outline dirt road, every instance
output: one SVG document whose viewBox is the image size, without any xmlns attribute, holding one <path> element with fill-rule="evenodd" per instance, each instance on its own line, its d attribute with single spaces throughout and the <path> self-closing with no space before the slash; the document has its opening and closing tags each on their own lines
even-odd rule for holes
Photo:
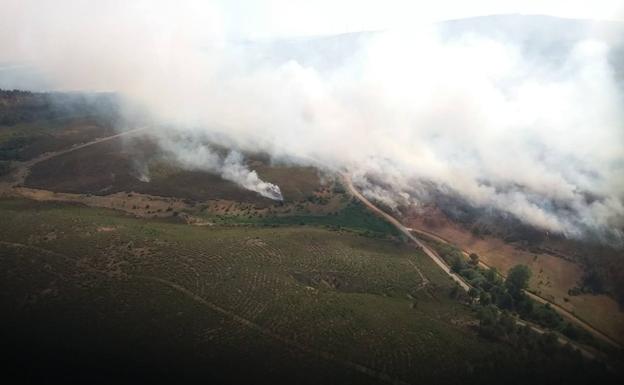
<svg viewBox="0 0 624 385">
<path fill-rule="evenodd" d="M 452 272 L 450 268 L 435 251 L 430 248 L 413 235 L 410 231 L 397 220 L 374 205 L 355 188 L 349 176 L 344 173 L 343 179 L 348 189 L 354 196 L 371 210 L 391 223 L 403 234 L 410 240 L 413 242 L 427 255 L 445 272 L 466 291 L 467 291 L 472 287 L 467 283 L 458 275 Z"/>
<path fill-rule="evenodd" d="M 145 129 L 143 128 L 138 128 L 119 133 L 114 135 L 95 139 L 89 142 L 77 145 L 61 150 L 42 154 L 28 161 L 19 163 L 16 168 L 11 174 L 12 181 L 0 183 L 0 191 L 4 189 L 10 189 L 14 187 L 22 185 L 28 176 L 31 167 L 40 162 L 93 145 L 121 137 L 134 134 Z"/>
</svg>

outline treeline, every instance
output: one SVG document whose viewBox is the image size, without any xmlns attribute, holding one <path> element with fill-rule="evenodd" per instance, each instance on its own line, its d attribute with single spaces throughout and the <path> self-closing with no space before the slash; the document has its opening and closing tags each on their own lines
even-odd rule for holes
<svg viewBox="0 0 624 385">
<path fill-rule="evenodd" d="M 590 333 L 566 321 L 548 304 L 539 304 L 528 297 L 525 292 L 528 287 L 531 271 L 526 265 L 516 265 L 509 271 L 505 281 L 495 269 L 483 269 L 478 266 L 479 256 L 471 253 L 469 262 L 465 259 L 460 250 L 450 245 L 439 243 L 436 247 L 443 259 L 450 265 L 452 270 L 464 278 L 472 287 L 467 294 L 477 307 L 487 308 L 491 306 L 500 310 L 515 314 L 523 319 L 534 323 L 550 330 L 558 332 L 573 340 L 593 345 L 597 342 Z"/>
<path fill-rule="evenodd" d="M 50 95 L 45 93 L 36 93 L 18 90 L 0 90 L 0 125 L 11 126 L 21 123 L 58 118 L 60 114 L 59 109 L 54 108 L 50 99 Z"/>
<path fill-rule="evenodd" d="M 0 90 L 0 175 L 7 174 L 11 169 L 11 161 L 23 161 L 23 149 L 41 139 L 46 139 L 56 126 L 45 123 L 60 119 L 87 118 L 92 119 L 99 124 L 111 126 L 116 125 L 121 121 L 121 114 L 118 100 L 114 94 L 53 93 L 36 93 L 18 90 Z M 26 127 L 17 125 L 35 123 Z"/>
<path fill-rule="evenodd" d="M 618 374 L 611 371 L 602 361 L 584 359 L 580 352 L 569 344 L 561 344 L 556 334 L 551 332 L 539 333 L 531 328 L 528 324 L 519 325 L 516 318 L 507 310 L 502 311 L 493 304 L 485 306 L 477 305 L 478 331 L 479 335 L 487 339 L 503 343 L 511 346 L 514 353 L 513 360 L 523 368 L 516 379 L 500 382 L 507 383 L 517 381 L 521 383 L 530 383 L 535 380 L 539 383 L 614 383 Z M 499 359 L 505 361 L 504 356 Z M 508 373 L 500 373 L 504 376 Z"/>
<path fill-rule="evenodd" d="M 477 254 L 470 254 L 468 261 L 456 247 L 438 242 L 435 247 L 444 260 L 451 266 L 452 270 L 463 277 L 472 287 L 467 294 L 457 285 L 451 291 L 451 297 L 463 297 L 475 311 L 478 321 L 477 331 L 481 337 L 511 346 L 514 353 L 512 357 L 499 357 L 501 369 L 501 378 L 508 376 L 500 383 L 530 383 L 534 381 L 541 383 L 559 383 L 565 379 L 564 383 L 612 383 L 619 373 L 614 373 L 601 361 L 584 359 L 581 353 L 568 343 L 564 344 L 560 343 L 556 331 L 572 340 L 604 348 L 587 332 L 565 321 L 548 304 L 542 305 L 531 300 L 525 293 L 532 272 L 527 266 L 519 265 L 512 268 L 505 279 L 494 269 L 483 269 L 478 266 L 479 258 Z M 503 362 L 524 368 L 510 377 L 508 367 Z M 550 331 L 542 333 L 532 328 L 531 323 L 537 324 Z M 521 324 L 517 318 L 521 318 L 527 321 Z"/>
<path fill-rule="evenodd" d="M 46 120 L 79 116 L 97 116 L 104 119 L 113 120 L 118 120 L 120 115 L 119 101 L 114 94 L 106 93 L 89 94 L 81 93 L 61 93 L 57 92 L 41 93 L 17 90 L 0 90 L 0 126 L 9 126 L 41 120 Z"/>
<path fill-rule="evenodd" d="M 453 195 L 438 193 L 435 198 L 439 207 L 446 216 L 470 230 L 475 237 L 493 236 L 520 247 L 533 251 L 538 251 L 560 236 L 556 234 L 549 234 L 524 223 L 514 217 L 495 210 L 484 210 L 471 204 L 463 198 Z M 577 295 L 582 293 L 595 294 L 606 294 L 611 296 L 624 308 L 624 266 L 621 262 L 622 248 L 622 241 L 613 235 L 601 234 L 588 234 L 585 239 L 575 241 L 568 239 L 564 240 L 575 250 L 570 257 L 583 266 L 585 273 L 577 288 L 571 291 L 569 295 Z M 618 245 L 613 248 L 607 245 Z"/>
<path fill-rule="evenodd" d="M 622 264 L 622 252 L 605 247 L 597 247 L 593 250 L 583 250 L 583 257 L 580 262 L 584 265 L 584 272 L 579 286 L 569 291 L 569 295 L 577 295 L 585 293 L 592 294 L 605 294 L 610 295 L 616 299 L 620 306 L 624 307 L 624 264 Z"/>
</svg>

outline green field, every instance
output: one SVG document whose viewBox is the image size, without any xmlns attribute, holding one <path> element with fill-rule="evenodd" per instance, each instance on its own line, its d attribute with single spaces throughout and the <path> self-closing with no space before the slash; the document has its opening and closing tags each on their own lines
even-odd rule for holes
<svg viewBox="0 0 624 385">
<path fill-rule="evenodd" d="M 359 201 L 349 199 L 346 203 L 342 203 L 340 209 L 330 214 L 325 214 L 305 213 L 294 211 L 286 214 L 266 215 L 253 215 L 241 213 L 233 214 L 223 214 L 221 215 L 213 213 L 203 214 L 204 218 L 221 225 L 228 225 L 243 224 L 261 226 L 309 226 L 324 227 L 331 230 L 347 230 L 370 237 L 381 237 L 392 236 L 397 237 L 400 235 L 396 228 L 378 217 L 366 209 Z"/>
<path fill-rule="evenodd" d="M 278 383 L 376 383 L 382 381 L 404 381 L 410 383 L 462 383 L 483 378 L 502 378 L 510 383 L 549 375 L 552 366 L 541 354 L 525 355 L 513 351 L 507 345 L 482 339 L 475 332 L 475 317 L 468 306 L 449 297 L 454 283 L 422 253 L 398 241 L 365 237 L 356 233 L 304 226 L 285 227 L 193 226 L 166 221 L 136 219 L 109 210 L 18 200 L 0 200 L 0 286 L 2 295 L 3 337 L 10 349 L 10 358 L 24 367 L 21 356 L 55 357 L 55 360 L 28 360 L 29 370 L 43 373 L 54 372 L 54 363 L 75 368 L 71 380 L 79 380 L 88 373 L 99 372 L 99 378 L 117 379 L 121 377 L 188 379 L 196 378 L 247 382 L 256 378 Z M 424 285 L 421 274 L 430 282 Z"/>
</svg>

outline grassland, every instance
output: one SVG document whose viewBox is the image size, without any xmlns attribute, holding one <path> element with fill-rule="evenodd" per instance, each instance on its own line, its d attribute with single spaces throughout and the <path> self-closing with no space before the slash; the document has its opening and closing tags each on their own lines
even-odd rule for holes
<svg viewBox="0 0 624 385">
<path fill-rule="evenodd" d="M 94 371 L 101 379 L 138 378 L 189 380 L 197 378 L 235 382 L 324 383 L 376 383 L 382 381 L 402 381 L 410 383 L 460 383 L 496 378 L 509 383 L 561 375 L 541 353 L 522 355 L 504 345 L 479 338 L 474 331 L 475 318 L 468 306 L 448 297 L 454 283 L 418 250 L 396 241 L 365 237 L 356 233 L 304 226 L 266 227 L 215 226 L 197 227 L 164 220 L 141 220 L 109 210 L 23 200 L 0 200 L 0 288 L 4 318 L 2 331 L 14 376 L 26 375 L 24 371 L 67 378 L 69 382 L 93 378 Z"/>
</svg>

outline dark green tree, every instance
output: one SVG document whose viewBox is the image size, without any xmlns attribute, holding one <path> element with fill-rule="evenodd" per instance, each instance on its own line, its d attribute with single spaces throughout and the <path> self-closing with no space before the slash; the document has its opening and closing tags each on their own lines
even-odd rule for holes
<svg viewBox="0 0 624 385">
<path fill-rule="evenodd" d="M 501 309 L 512 310 L 514 307 L 514 300 L 512 296 L 507 291 L 503 291 L 501 294 L 496 297 L 497 302 L 496 303 Z"/>
<path fill-rule="evenodd" d="M 486 269 L 485 275 L 484 273 L 486 280 L 494 286 L 498 285 L 501 283 L 501 279 L 496 268 L 491 268 L 487 270 Z"/>
<path fill-rule="evenodd" d="M 485 291 L 481 291 L 479 297 L 479 303 L 484 306 L 486 306 L 492 303 L 492 299 L 490 294 L 489 293 Z"/>
<path fill-rule="evenodd" d="M 456 273 L 460 272 L 466 267 L 465 263 L 462 258 L 456 255 L 452 255 L 452 257 L 451 270 Z"/>
<path fill-rule="evenodd" d="M 469 298 L 470 296 L 471 301 L 473 301 L 480 296 L 480 291 L 474 287 L 471 287 L 468 292 Z"/>
<path fill-rule="evenodd" d="M 525 265 L 516 265 L 509 270 L 505 283 L 506 286 L 512 295 L 518 295 L 524 290 L 528 288 L 529 280 L 531 276 L 531 270 Z"/>
</svg>

